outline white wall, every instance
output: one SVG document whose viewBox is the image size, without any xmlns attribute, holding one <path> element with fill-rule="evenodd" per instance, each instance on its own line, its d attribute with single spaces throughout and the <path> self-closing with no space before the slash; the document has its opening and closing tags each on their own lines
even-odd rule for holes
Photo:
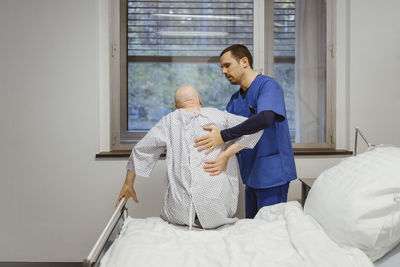
<svg viewBox="0 0 400 267">
<path fill-rule="evenodd" d="M 0 5 L 0 149 L 0 261 L 81 261 L 88 253 L 113 209 L 114 202 L 124 179 L 125 169 L 125 160 L 96 160 L 95 155 L 102 147 L 101 125 L 107 104 L 103 97 L 106 79 L 100 75 L 99 60 L 105 47 L 97 41 L 102 34 L 99 6 L 97 0 L 1 0 Z M 395 0 L 375 1 L 338 1 L 337 86 L 337 131 L 339 147 L 348 147 L 352 142 L 354 125 L 361 127 L 372 142 L 400 144 L 400 124 L 396 115 L 400 113 L 400 89 L 398 84 L 400 69 L 400 26 L 396 20 L 400 2 Z M 140 203 L 136 205 L 129 203 L 130 214 L 137 217 L 158 216 L 161 200 L 161 181 L 156 177 L 163 177 L 165 162 L 160 160 L 153 171 L 151 179 L 138 179 L 136 186 Z M 297 157 L 296 161 L 299 177 L 315 177 L 322 171 L 341 160 L 337 157 Z M 299 184 L 295 183 L 290 190 L 290 199 L 300 199 Z M 243 213 L 243 201 L 239 207 Z"/>
<path fill-rule="evenodd" d="M 357 126 L 364 130 L 371 140 L 371 142 L 400 144 L 400 30 L 400 25 L 398 13 L 400 2 L 396 0 L 375 1 L 371 0 L 365 1 L 357 0 L 350 3 L 351 12 L 350 21 L 351 26 L 350 35 L 350 127 Z"/>
</svg>

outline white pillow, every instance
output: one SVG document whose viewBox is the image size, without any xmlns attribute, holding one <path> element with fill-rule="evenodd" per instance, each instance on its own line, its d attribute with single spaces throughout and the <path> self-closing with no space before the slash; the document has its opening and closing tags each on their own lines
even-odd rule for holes
<svg viewBox="0 0 400 267">
<path fill-rule="evenodd" d="M 392 146 L 378 146 L 371 150 L 344 160 L 337 165 L 323 172 L 314 183 L 309 193 L 305 204 L 304 211 L 316 219 L 331 238 L 339 244 L 347 246 L 357 247 L 366 253 L 373 262 L 383 256 L 400 242 L 400 148 Z"/>
</svg>

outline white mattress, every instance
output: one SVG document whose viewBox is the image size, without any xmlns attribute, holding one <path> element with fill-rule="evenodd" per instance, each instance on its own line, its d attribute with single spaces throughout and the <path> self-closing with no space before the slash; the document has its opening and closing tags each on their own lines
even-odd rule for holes
<svg viewBox="0 0 400 267">
<path fill-rule="evenodd" d="M 101 266 L 111 266 L 115 267 L 130 266 L 258 266 L 291 266 L 295 267 L 308 266 L 368 267 L 373 265 L 366 255 L 358 249 L 342 247 L 330 240 L 313 218 L 304 214 L 300 205 L 296 202 L 290 202 L 267 207 L 260 210 L 255 219 L 242 219 L 231 225 L 214 230 L 207 230 L 195 229 L 190 232 L 187 227 L 182 227 L 169 224 L 158 218 L 136 219 L 128 218 L 125 222 L 120 235 L 102 259 Z"/>
</svg>

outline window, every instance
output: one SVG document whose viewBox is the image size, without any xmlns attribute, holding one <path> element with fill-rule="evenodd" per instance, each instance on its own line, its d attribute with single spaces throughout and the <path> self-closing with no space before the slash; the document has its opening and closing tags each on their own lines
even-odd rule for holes
<svg viewBox="0 0 400 267">
<path fill-rule="evenodd" d="M 192 85 L 199 91 L 204 105 L 224 109 L 230 97 L 239 87 L 230 84 L 221 73 L 218 56 L 223 49 L 232 44 L 239 43 L 245 44 L 253 54 L 255 71 L 274 77 L 284 87 L 288 121 L 294 147 L 329 147 L 333 145 L 332 132 L 332 115 L 329 111 L 331 88 L 327 82 L 327 20 L 326 4 L 324 0 L 301 1 L 291 0 L 207 0 L 185 1 L 164 0 L 154 1 L 118 0 L 120 5 L 118 10 L 120 22 L 114 29 L 120 29 L 120 35 L 113 42 L 112 75 L 112 112 L 111 141 L 112 149 L 128 149 L 138 140 L 164 115 L 173 110 L 173 95 L 176 89 L 183 85 Z"/>
<path fill-rule="evenodd" d="M 276 78 L 285 91 L 285 100 L 287 111 L 287 117 L 294 147 L 330 147 L 334 145 L 333 136 L 332 101 L 332 94 L 333 86 L 329 83 L 327 71 L 332 64 L 332 58 L 327 56 L 328 47 L 333 49 L 331 37 L 326 33 L 331 32 L 332 25 L 328 25 L 327 0 L 276 0 L 269 4 L 273 6 L 273 16 L 268 16 L 268 22 L 273 25 L 273 37 L 269 36 L 269 40 L 273 39 L 273 51 L 269 57 L 274 58 L 273 67 L 269 74 Z"/>
</svg>

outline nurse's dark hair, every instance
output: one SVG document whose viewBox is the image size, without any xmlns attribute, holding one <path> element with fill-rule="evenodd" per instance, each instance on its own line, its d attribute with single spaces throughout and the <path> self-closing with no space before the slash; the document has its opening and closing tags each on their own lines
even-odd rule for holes
<svg viewBox="0 0 400 267">
<path fill-rule="evenodd" d="M 225 49 L 221 52 L 220 57 L 224 54 L 230 51 L 233 57 L 238 61 L 242 58 L 245 57 L 247 57 L 250 67 L 253 68 L 253 58 L 250 52 L 247 47 L 241 44 L 233 44 Z"/>
</svg>

